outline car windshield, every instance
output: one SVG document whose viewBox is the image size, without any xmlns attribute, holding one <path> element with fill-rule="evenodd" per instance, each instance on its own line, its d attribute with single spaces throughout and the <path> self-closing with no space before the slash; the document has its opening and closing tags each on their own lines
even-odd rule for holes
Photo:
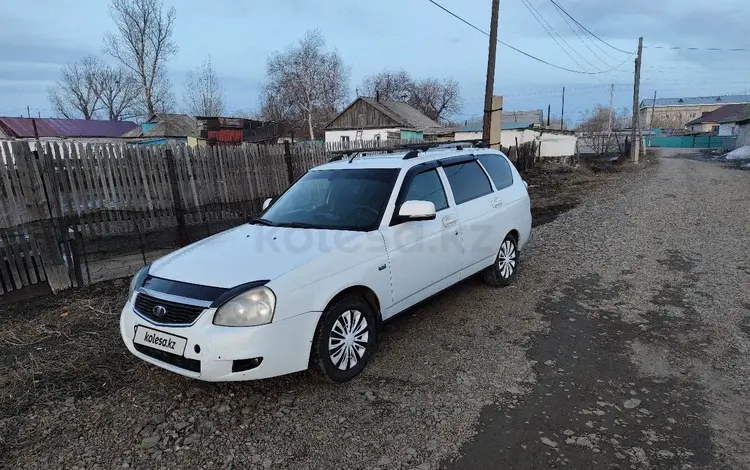
<svg viewBox="0 0 750 470">
<path fill-rule="evenodd" d="M 375 229 L 381 218 L 398 173 L 398 169 L 338 169 L 310 171 L 299 180 L 275 201 L 255 222 L 260 224 L 287 227 L 369 231 Z"/>
</svg>

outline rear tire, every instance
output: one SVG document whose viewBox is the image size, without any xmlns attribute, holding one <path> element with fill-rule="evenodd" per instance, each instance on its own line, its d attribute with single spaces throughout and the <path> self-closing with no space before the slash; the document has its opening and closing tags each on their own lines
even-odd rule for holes
<svg viewBox="0 0 750 470">
<path fill-rule="evenodd" d="M 484 272 L 483 278 L 484 282 L 493 287 L 505 287 L 514 283 L 517 277 L 519 265 L 519 253 L 516 238 L 509 234 L 503 241 L 499 250 L 495 261 L 492 266 L 488 267 Z"/>
<path fill-rule="evenodd" d="M 317 375 L 338 383 L 350 380 L 359 374 L 369 362 L 374 352 L 377 341 L 377 321 L 375 313 L 368 303 L 360 297 L 355 295 L 346 295 L 327 307 L 322 316 L 317 326 L 312 346 L 311 369 Z"/>
</svg>

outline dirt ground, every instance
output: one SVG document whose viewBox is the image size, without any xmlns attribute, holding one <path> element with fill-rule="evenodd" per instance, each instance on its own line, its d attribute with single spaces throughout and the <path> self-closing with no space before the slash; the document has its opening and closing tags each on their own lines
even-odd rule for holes
<svg viewBox="0 0 750 470">
<path fill-rule="evenodd" d="M 84 289 L 0 308 L 0 468 L 335 468 L 345 461 L 347 468 L 544 468 L 744 468 L 750 465 L 745 443 L 750 439 L 747 386 L 750 378 L 748 363 L 750 262 L 736 246 L 748 246 L 750 174 L 685 159 L 667 159 L 643 169 L 597 165 L 594 169 L 547 165 L 523 176 L 529 183 L 535 220 L 533 245 L 523 256 L 518 286 L 496 290 L 469 279 L 387 325 L 376 358 L 357 380 L 337 386 L 320 383 L 305 374 L 240 384 L 207 384 L 183 378 L 132 358 L 121 343 L 116 323 L 128 287 L 125 281 L 103 283 Z M 729 197 L 710 192 L 716 185 L 733 190 Z"/>
</svg>

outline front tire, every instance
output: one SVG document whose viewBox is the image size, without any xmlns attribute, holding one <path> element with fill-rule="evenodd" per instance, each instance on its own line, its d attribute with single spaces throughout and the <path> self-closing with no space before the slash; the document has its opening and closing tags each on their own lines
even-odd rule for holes
<svg viewBox="0 0 750 470">
<path fill-rule="evenodd" d="M 311 365 L 314 372 L 335 382 L 345 382 L 352 379 L 360 373 L 371 359 L 377 342 L 377 333 L 376 316 L 369 304 L 363 299 L 355 295 L 347 295 L 333 303 L 324 311 L 315 333 L 313 344 Z"/>
<path fill-rule="evenodd" d="M 492 266 L 486 269 L 484 273 L 484 281 L 489 285 L 495 287 L 505 287 L 512 284 L 516 280 L 518 271 L 519 251 L 518 252 L 517 242 L 513 236 L 509 234 L 502 243 L 495 261 Z"/>
</svg>

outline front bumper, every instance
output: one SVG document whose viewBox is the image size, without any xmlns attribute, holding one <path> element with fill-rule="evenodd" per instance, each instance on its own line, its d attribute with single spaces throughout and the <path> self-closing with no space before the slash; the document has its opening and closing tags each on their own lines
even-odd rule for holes
<svg viewBox="0 0 750 470">
<path fill-rule="evenodd" d="M 178 374 L 205 381 L 236 381 L 262 379 L 301 371 L 308 368 L 312 341 L 321 312 L 309 312 L 265 325 L 252 327 L 222 327 L 211 324 L 216 309 L 206 309 L 192 326 L 181 327 L 156 325 L 136 314 L 130 300 L 121 313 L 120 326 L 121 336 L 130 352 L 141 359 Z M 137 350 L 134 342 L 135 330 L 138 325 L 187 339 L 184 356 L 170 356 L 153 357 Z M 262 362 L 257 367 L 240 372 L 232 372 L 233 362 L 262 357 Z M 194 367 L 195 361 L 199 361 L 199 367 Z M 200 346 L 197 353 L 195 345 Z"/>
</svg>

